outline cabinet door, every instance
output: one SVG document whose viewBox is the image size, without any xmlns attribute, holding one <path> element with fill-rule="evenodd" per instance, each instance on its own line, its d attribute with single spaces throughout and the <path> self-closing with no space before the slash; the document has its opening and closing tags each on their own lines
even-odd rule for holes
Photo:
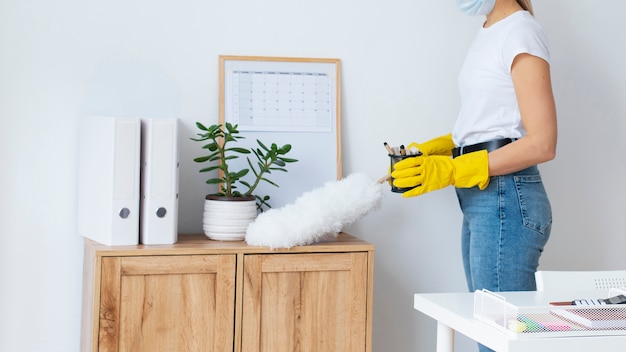
<svg viewBox="0 0 626 352">
<path fill-rule="evenodd" d="M 236 259 L 235 255 L 194 255 L 182 256 L 106 257 L 102 259 L 101 284 L 101 295 L 99 319 L 99 351 L 153 352 L 158 351 L 233 351 L 234 323 L 235 275 Z"/>
<path fill-rule="evenodd" d="M 245 255 L 244 260 L 245 277 L 243 289 L 242 351 L 286 352 L 301 351 L 319 352 L 324 351 L 365 351 L 367 334 L 367 264 L 367 252 L 349 253 L 293 254 Z"/>
</svg>

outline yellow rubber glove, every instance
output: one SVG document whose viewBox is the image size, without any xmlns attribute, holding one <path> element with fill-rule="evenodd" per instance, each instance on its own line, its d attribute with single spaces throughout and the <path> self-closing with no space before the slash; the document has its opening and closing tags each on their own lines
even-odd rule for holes
<svg viewBox="0 0 626 352">
<path fill-rule="evenodd" d="M 448 135 L 441 136 L 419 144 L 414 142 L 408 145 L 409 151 L 413 146 L 417 148 L 421 151 L 423 155 L 427 156 L 432 155 L 437 155 L 452 156 L 452 150 L 455 146 L 451 134 L 446 134 Z"/>
<path fill-rule="evenodd" d="M 488 152 L 485 150 L 475 152 L 466 154 L 453 159 L 446 156 L 419 156 L 406 159 L 396 163 L 392 175 L 396 187 L 413 189 L 403 193 L 403 197 L 410 197 L 417 196 L 452 185 L 458 188 L 470 188 L 478 185 L 480 190 L 484 190 L 488 185 L 490 180 L 489 175 Z"/>
</svg>

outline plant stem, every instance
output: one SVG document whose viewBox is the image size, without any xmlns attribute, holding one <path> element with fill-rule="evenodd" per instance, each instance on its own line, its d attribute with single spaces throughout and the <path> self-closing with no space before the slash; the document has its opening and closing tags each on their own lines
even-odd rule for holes
<svg viewBox="0 0 626 352">
<path fill-rule="evenodd" d="M 258 175 L 256 172 L 252 166 L 252 168 L 254 172 L 257 177 L 256 177 L 255 181 L 246 193 L 246 195 L 251 195 L 262 179 L 263 174 L 266 172 L 276 159 L 277 156 L 273 155 L 270 155 L 273 153 L 269 152 L 268 153 L 264 159 L 263 158 L 264 163 L 263 167 L 260 169 Z M 269 163 L 268 161 L 269 158 Z"/>
</svg>

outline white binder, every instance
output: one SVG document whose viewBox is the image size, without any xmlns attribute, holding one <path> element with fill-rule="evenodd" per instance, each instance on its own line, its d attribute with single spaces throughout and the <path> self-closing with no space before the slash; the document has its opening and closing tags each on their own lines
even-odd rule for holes
<svg viewBox="0 0 626 352">
<path fill-rule="evenodd" d="M 178 144 L 178 119 L 147 119 L 142 119 L 142 151 L 141 174 L 141 193 L 140 242 L 144 244 L 171 244 L 177 242 L 179 169 Z"/>
<path fill-rule="evenodd" d="M 78 227 L 79 234 L 106 245 L 131 245 L 139 243 L 139 216 L 141 125 L 139 119 L 99 116 L 88 116 L 81 121 L 79 141 L 79 184 Z"/>
</svg>

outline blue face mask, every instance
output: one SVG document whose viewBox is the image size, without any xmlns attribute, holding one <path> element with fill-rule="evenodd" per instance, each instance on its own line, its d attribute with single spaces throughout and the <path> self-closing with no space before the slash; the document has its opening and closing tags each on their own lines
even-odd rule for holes
<svg viewBox="0 0 626 352">
<path fill-rule="evenodd" d="M 462 12 L 466 14 L 471 16 L 486 15 L 492 12 L 495 5 L 496 0 L 456 0 L 457 5 Z"/>
</svg>

